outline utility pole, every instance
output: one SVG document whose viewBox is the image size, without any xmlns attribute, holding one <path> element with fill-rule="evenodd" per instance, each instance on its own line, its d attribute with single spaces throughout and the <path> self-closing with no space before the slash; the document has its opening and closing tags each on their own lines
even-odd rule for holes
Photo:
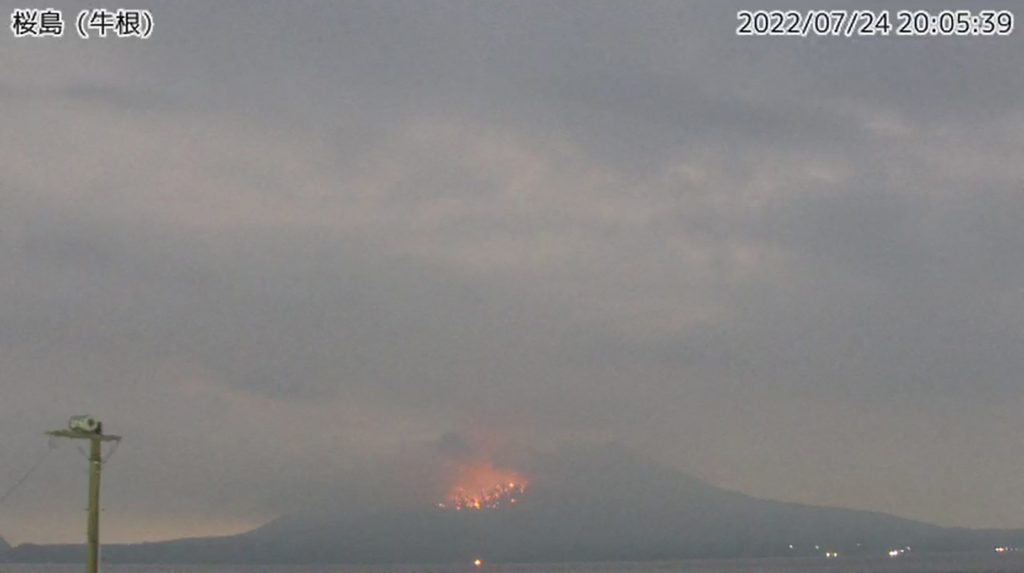
<svg viewBox="0 0 1024 573">
<path fill-rule="evenodd" d="M 88 520 L 87 525 L 88 557 L 86 573 L 98 573 L 100 556 L 99 532 L 100 490 L 101 469 L 103 464 L 102 453 L 102 442 L 119 442 L 122 437 L 103 434 L 102 423 L 92 416 L 84 415 L 70 418 L 67 429 L 46 432 L 53 437 L 90 440 L 90 453 L 89 458 L 90 466 Z"/>
</svg>

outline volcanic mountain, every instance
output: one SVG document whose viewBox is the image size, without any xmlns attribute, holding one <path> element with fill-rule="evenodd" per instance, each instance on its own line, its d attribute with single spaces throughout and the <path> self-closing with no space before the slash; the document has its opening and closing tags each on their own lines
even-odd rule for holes
<svg viewBox="0 0 1024 573">
<path fill-rule="evenodd" d="M 889 549 L 910 546 L 915 551 L 990 551 L 994 545 L 1024 546 L 1024 530 L 976 530 L 940 527 L 880 513 L 811 506 L 758 499 L 716 487 L 617 446 L 564 451 L 537 459 L 528 470 L 529 487 L 518 503 L 495 510 L 449 511 L 427 503 L 415 508 L 354 511 L 313 516 L 299 515 L 281 518 L 248 533 L 230 537 L 191 539 L 154 543 L 104 546 L 106 561 L 183 563 L 424 563 L 469 562 L 478 557 L 493 562 L 532 561 L 645 560 L 710 557 L 825 555 L 825 551 L 849 554 L 884 555 Z M 84 553 L 81 546 L 48 546 L 20 545 L 9 552 L 10 561 L 79 561 Z"/>
</svg>

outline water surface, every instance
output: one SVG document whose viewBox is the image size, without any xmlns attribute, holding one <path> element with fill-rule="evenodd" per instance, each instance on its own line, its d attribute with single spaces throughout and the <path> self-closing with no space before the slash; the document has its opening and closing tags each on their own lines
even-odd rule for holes
<svg viewBox="0 0 1024 573">
<path fill-rule="evenodd" d="M 102 571 L 106 573 L 783 573 L 787 572 L 826 573 L 997 573 L 1024 572 L 1024 555 L 999 555 L 993 554 L 916 555 L 894 559 L 888 558 L 843 558 L 835 559 L 813 558 L 785 559 L 703 560 L 643 563 L 486 564 L 478 569 L 471 564 L 439 565 L 312 565 L 291 566 L 269 565 L 143 565 L 105 564 Z M 49 565 L 31 564 L 0 564 L 0 573 L 82 573 L 85 565 L 69 564 Z"/>
</svg>

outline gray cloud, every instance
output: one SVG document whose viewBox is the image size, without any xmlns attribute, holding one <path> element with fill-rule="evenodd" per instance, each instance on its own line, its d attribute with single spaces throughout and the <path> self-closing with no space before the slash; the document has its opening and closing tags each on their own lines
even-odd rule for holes
<svg viewBox="0 0 1024 573">
<path fill-rule="evenodd" d="M 93 411 L 129 438 L 110 467 L 107 530 L 114 541 L 228 531 L 370 487 L 381 496 L 408 486 L 382 477 L 430 467 L 437 452 L 546 449 L 563 442 L 619 440 L 717 484 L 769 497 L 883 510 L 944 523 L 1017 527 L 1018 470 L 997 446 L 1019 435 L 1020 299 L 1022 180 L 1021 40 L 752 40 L 735 38 L 735 5 L 355 3 L 248 6 L 154 5 L 157 33 L 148 42 L 2 41 L 4 123 L 0 127 L 0 296 L 0 376 L 3 380 L 4 477 L 11 478 L 45 445 L 38 435 L 75 411 Z M 0 533 L 15 540 L 77 539 L 79 460 L 65 448 L 0 519 Z"/>
</svg>

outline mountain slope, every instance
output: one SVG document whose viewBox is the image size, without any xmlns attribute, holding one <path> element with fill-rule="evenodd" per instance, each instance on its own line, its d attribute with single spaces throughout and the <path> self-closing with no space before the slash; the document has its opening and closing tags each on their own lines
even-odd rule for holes
<svg viewBox="0 0 1024 573">
<path fill-rule="evenodd" d="M 409 509 L 352 511 L 341 515 L 295 516 L 280 519 L 239 536 L 104 547 L 107 561 L 156 562 L 252 563 L 371 562 L 463 562 L 479 557 L 495 561 L 641 560 L 708 557 L 809 555 L 831 550 L 846 554 L 884 554 L 889 548 L 909 545 L 920 551 L 989 550 L 995 544 L 1024 545 L 1024 531 L 990 531 L 944 528 L 878 513 L 767 501 L 718 488 L 615 446 L 566 452 L 538 459 L 531 470 L 531 488 L 520 504 L 495 511 L 442 511 L 430 505 Z M 21 546 L 11 551 L 11 559 L 19 561 L 76 561 L 84 554 L 80 546 Z"/>
</svg>

